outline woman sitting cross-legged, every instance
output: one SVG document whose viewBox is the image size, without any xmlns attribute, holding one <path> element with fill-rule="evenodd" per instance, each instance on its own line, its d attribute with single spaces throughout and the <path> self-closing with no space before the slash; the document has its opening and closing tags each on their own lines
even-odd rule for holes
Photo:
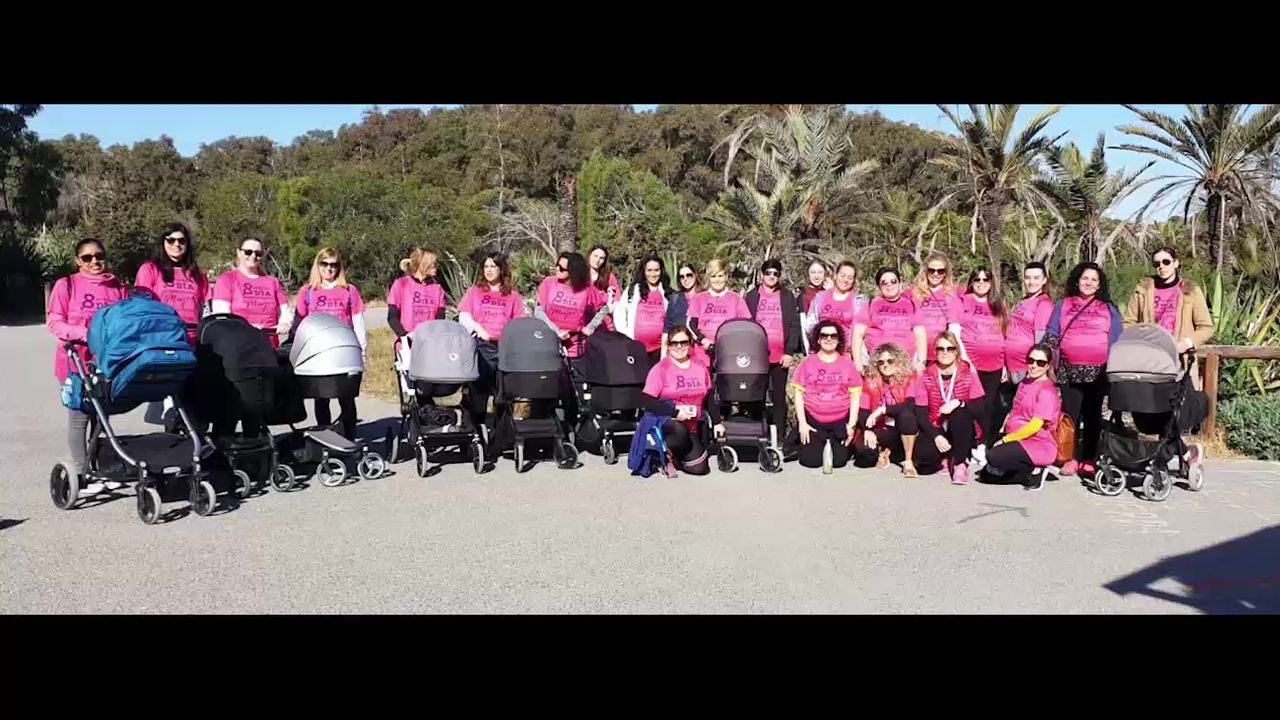
<svg viewBox="0 0 1280 720">
<path fill-rule="evenodd" d="M 1062 408 L 1058 389 L 1050 370 L 1053 354 L 1051 346 L 1038 342 L 1027 354 L 1027 376 L 1019 384 L 1003 430 L 1006 434 L 995 442 L 988 450 L 986 470 L 982 482 L 993 482 L 990 477 L 997 470 L 1015 483 L 1024 485 L 1026 490 L 1040 490 L 1043 484 L 1043 473 L 1033 474 L 1034 468 L 1053 464 L 1058 453 L 1054 433 Z"/>
<path fill-rule="evenodd" d="M 903 477 L 918 477 L 920 473 L 933 474 L 941 470 L 941 459 L 935 447 L 929 443 L 917 443 L 919 428 L 915 405 L 924 403 L 924 394 L 907 353 L 895 343 L 885 343 L 875 347 L 870 356 L 875 368 L 865 375 L 860 403 L 859 426 L 865 428 L 855 446 L 855 466 L 886 468 L 891 462 L 901 457 Z"/>
<path fill-rule="evenodd" d="M 917 416 L 923 443 L 932 444 L 943 458 L 949 458 L 953 484 L 966 484 L 968 480 L 968 460 L 979 436 L 980 419 L 984 417 L 984 389 L 978 370 L 970 362 L 958 360 L 959 344 L 955 335 L 945 330 L 935 338 L 933 347 L 937 361 L 925 370 L 920 382 L 923 395 L 917 406 Z"/>
<path fill-rule="evenodd" d="M 643 391 L 643 404 L 646 411 L 666 418 L 661 426 L 664 440 L 677 468 L 694 475 L 704 475 L 709 472 L 708 453 L 698 431 L 698 422 L 703 411 L 707 412 L 715 425 L 715 432 L 722 435 L 724 431 L 715 402 L 708 402 L 711 388 L 708 366 L 690 356 L 693 333 L 686 327 L 681 325 L 672 329 L 668 337 L 667 355 L 658 361 L 648 373 Z"/>
<path fill-rule="evenodd" d="M 847 355 L 844 331 L 840 323 L 833 319 L 822 319 L 815 325 L 809 345 L 817 350 L 800 362 L 792 378 L 792 386 L 795 392 L 795 408 L 801 445 L 798 459 L 802 466 L 814 468 L 823 466 L 824 448 L 829 441 L 832 449 L 832 467 L 838 468 L 846 465 L 849 458 L 848 446 L 855 435 L 863 381 L 853 362 Z"/>
</svg>

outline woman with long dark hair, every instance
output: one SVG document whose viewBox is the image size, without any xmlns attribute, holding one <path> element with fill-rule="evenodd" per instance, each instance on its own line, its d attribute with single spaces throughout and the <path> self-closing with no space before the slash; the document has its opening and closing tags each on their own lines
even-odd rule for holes
<svg viewBox="0 0 1280 720">
<path fill-rule="evenodd" d="M 1063 411 L 1073 419 L 1080 430 L 1077 437 L 1075 458 L 1063 465 L 1062 472 L 1070 476 L 1080 472 L 1088 475 L 1093 473 L 1102 420 L 1101 416 L 1103 401 L 1107 393 L 1105 369 L 1110 346 L 1118 339 L 1124 327 L 1119 310 L 1112 301 L 1105 272 L 1095 263 L 1085 262 L 1077 265 L 1068 276 L 1065 297 L 1055 304 L 1045 336 L 1045 343 L 1056 350 L 1058 358 L 1055 373 L 1061 390 Z"/>
<path fill-rule="evenodd" d="M 994 276 L 987 267 L 980 267 L 970 272 L 962 302 L 962 328 L 964 360 L 971 362 L 978 372 L 985 400 L 982 413 L 978 418 L 983 440 L 973 448 L 983 457 L 986 439 L 993 437 L 998 428 L 997 419 L 1001 384 L 1009 379 L 1005 359 L 1006 333 L 1009 324 L 1008 311 L 999 293 L 993 292 Z"/>
<path fill-rule="evenodd" d="M 189 229 L 183 223 L 171 223 L 165 227 L 158 237 L 152 257 L 140 266 L 135 276 L 134 287 L 148 289 L 162 302 L 173 307 L 188 326 L 188 339 L 195 345 L 196 330 L 194 326 L 198 324 L 212 298 L 212 287 L 197 261 L 194 239 Z"/>
<path fill-rule="evenodd" d="M 665 321 L 670 305 L 668 296 L 672 291 L 663 260 L 658 255 L 648 255 L 640 260 L 628 289 L 614 305 L 613 316 L 614 325 L 617 331 L 645 345 L 651 368 L 661 356 L 666 337 Z"/>
<path fill-rule="evenodd" d="M 1033 345 L 1023 358 L 1028 367 L 1027 375 L 1018 384 L 1010 412 L 1002 430 L 1005 434 L 995 440 L 987 453 L 988 469 L 997 469 L 1014 483 L 1023 485 L 1026 490 L 1041 490 L 1043 483 L 1043 473 L 1033 474 L 1034 468 L 1052 465 L 1056 459 L 1057 447 L 1054 432 L 1062 410 L 1062 406 L 1052 369 L 1053 350 L 1048 344 L 1038 343 Z M 981 478 L 981 482 L 991 482 L 992 474 L 986 471 Z"/>
<path fill-rule="evenodd" d="M 522 295 L 515 290 L 509 261 L 501 252 L 491 252 L 485 258 L 473 285 L 467 291 L 458 305 L 458 322 L 476 334 L 479 365 L 479 378 L 472 384 L 470 395 L 472 401 L 471 418 L 476 429 L 482 427 L 486 419 L 488 400 L 495 388 L 499 344 L 503 328 L 512 319 L 525 316 L 526 312 Z"/>
</svg>

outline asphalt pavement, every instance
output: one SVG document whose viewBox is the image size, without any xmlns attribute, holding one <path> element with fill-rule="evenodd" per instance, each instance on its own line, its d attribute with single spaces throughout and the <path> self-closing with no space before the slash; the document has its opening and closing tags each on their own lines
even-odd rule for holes
<svg viewBox="0 0 1280 720">
<path fill-rule="evenodd" d="M 904 480 L 896 471 L 842 469 L 829 476 L 788 463 L 781 474 L 766 475 L 750 464 L 733 474 L 641 479 L 588 455 L 578 469 L 562 470 L 547 462 L 519 475 L 508 458 L 480 477 L 465 463 L 419 479 L 411 461 L 395 465 L 393 476 L 328 488 L 315 483 L 289 493 L 266 491 L 205 518 L 186 512 L 185 502 L 167 504 L 167 521 L 147 527 L 136 516 L 132 490 L 104 503 L 59 512 L 50 501 L 47 478 L 54 463 L 65 458 L 65 414 L 52 373 L 53 339 L 39 326 L 0 327 L 0 595 L 0 611 L 8 613 L 918 613 L 1046 614 L 1280 612 L 1280 464 L 1248 461 L 1210 462 L 1200 494 L 1177 488 L 1165 503 L 1096 496 L 1068 478 L 1035 493 L 1007 486 L 952 486 L 941 476 Z M 366 396 L 358 401 L 364 436 L 379 438 L 396 408 Z M 122 432 L 148 431 L 140 410 L 116 420 Z"/>
</svg>

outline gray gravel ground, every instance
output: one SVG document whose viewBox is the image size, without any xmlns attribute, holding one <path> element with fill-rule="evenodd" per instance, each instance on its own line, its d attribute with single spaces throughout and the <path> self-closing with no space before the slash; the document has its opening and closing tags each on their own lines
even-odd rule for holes
<svg viewBox="0 0 1280 720">
<path fill-rule="evenodd" d="M 398 464 L 392 477 L 329 489 L 316 484 L 290 493 L 266 492 L 211 517 L 185 516 L 148 528 L 135 515 L 132 491 L 116 501 L 62 512 L 51 506 L 47 480 L 51 466 L 66 455 L 63 412 L 51 370 L 52 340 L 42 326 L 0 327 L 0 610 L 10 613 L 990 613 L 1141 613 L 1250 612 L 1279 610 L 1280 466 L 1261 462 L 1213 462 L 1201 494 L 1178 488 L 1166 503 L 1095 496 L 1068 479 L 1035 493 L 999 486 L 952 487 L 939 476 L 906 480 L 893 471 L 842 470 L 830 477 L 789 463 L 782 474 L 767 476 L 751 465 L 732 475 L 642 480 L 591 455 L 578 470 L 563 471 L 546 462 L 519 476 L 508 459 L 483 477 L 461 464 L 428 479 L 418 479 L 411 462 Z M 395 415 L 393 405 L 365 397 L 359 401 L 363 423 Z M 126 432 L 144 430 L 139 411 L 117 421 Z M 376 438 L 386 423 L 370 423 L 363 431 Z M 182 513 L 185 502 L 164 506 Z"/>
</svg>

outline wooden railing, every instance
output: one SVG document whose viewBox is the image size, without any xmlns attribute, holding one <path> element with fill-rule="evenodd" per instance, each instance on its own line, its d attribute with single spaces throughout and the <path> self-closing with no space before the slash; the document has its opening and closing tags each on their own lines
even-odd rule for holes
<svg viewBox="0 0 1280 720">
<path fill-rule="evenodd" d="M 1208 397 L 1209 404 L 1207 418 L 1202 425 L 1201 434 L 1212 437 L 1216 429 L 1216 424 L 1219 366 L 1221 358 L 1238 359 L 1280 360 L 1280 347 L 1269 346 L 1204 345 L 1196 349 L 1196 356 L 1202 359 L 1202 388 Z"/>
</svg>

